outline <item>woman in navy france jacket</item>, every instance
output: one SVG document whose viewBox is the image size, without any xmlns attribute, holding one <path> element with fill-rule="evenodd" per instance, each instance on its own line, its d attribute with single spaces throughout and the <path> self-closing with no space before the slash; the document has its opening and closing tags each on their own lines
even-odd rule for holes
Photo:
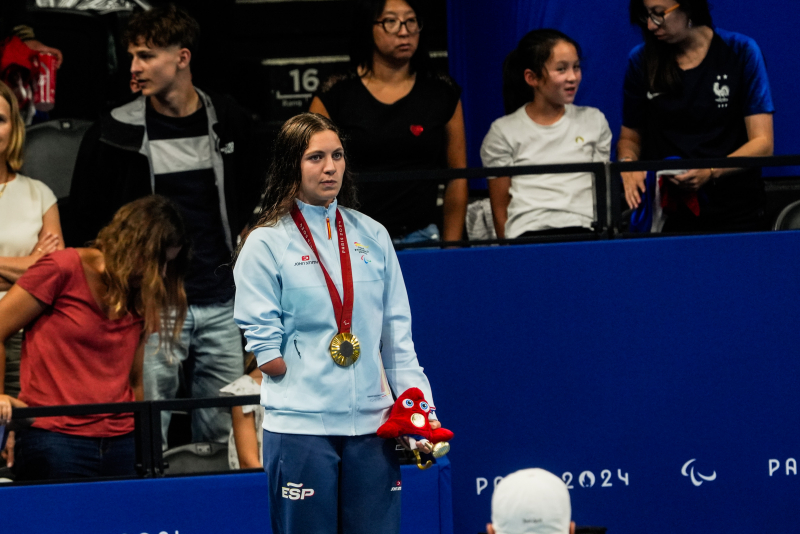
<svg viewBox="0 0 800 534">
<path fill-rule="evenodd" d="M 234 270 L 236 285 L 235 320 L 245 333 L 248 350 L 254 352 L 265 376 L 260 393 L 264 410 L 264 467 L 269 477 L 271 518 L 274 532 L 295 532 L 399 532 L 400 473 L 392 442 L 376 437 L 377 428 L 385 421 L 395 398 L 409 388 L 418 386 L 432 404 L 430 385 L 417 360 L 411 336 L 409 304 L 400 267 L 389 234 L 381 224 L 350 208 L 355 204 L 355 190 L 337 127 L 328 119 L 318 114 L 304 113 L 285 122 L 278 136 L 258 223 L 240 247 Z"/>
</svg>

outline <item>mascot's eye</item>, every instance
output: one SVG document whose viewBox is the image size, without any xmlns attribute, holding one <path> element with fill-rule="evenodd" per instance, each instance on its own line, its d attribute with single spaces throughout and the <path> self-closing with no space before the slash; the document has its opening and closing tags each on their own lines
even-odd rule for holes
<svg viewBox="0 0 800 534">
<path fill-rule="evenodd" d="M 405 399 L 403 402 L 404 407 L 409 408 L 413 408 L 414 404 L 414 402 L 410 399 Z"/>
<path fill-rule="evenodd" d="M 423 411 L 428 412 L 429 410 L 429 406 L 427 402 L 423 401 L 420 402 L 420 407 Z"/>
</svg>

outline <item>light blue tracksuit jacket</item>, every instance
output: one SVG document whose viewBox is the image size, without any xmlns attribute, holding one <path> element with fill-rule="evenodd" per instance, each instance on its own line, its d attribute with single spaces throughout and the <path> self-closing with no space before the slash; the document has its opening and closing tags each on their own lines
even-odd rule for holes
<svg viewBox="0 0 800 534">
<path fill-rule="evenodd" d="M 234 268 L 236 286 L 235 319 L 247 339 L 247 350 L 254 352 L 260 365 L 279 357 L 285 358 L 287 373 L 279 377 L 265 377 L 261 387 L 261 403 L 265 408 L 264 428 L 272 432 L 296 434 L 353 436 L 374 433 L 385 420 L 395 397 L 412 387 L 419 387 L 433 405 L 429 382 L 417 360 L 412 339 L 409 303 L 400 267 L 389 235 L 383 226 L 365 215 L 346 208 L 339 208 L 345 224 L 354 281 L 354 305 L 351 332 L 358 337 L 361 347 L 361 357 L 350 367 L 338 367 L 329 354 L 329 342 L 338 332 L 330 296 L 318 260 L 289 215 L 282 218 L 275 226 L 255 229 L 248 237 Z M 336 200 L 327 208 L 297 202 L 312 234 L 322 261 L 342 297 L 341 265 L 336 230 Z M 328 239 L 326 216 L 330 219 L 332 238 Z"/>
</svg>

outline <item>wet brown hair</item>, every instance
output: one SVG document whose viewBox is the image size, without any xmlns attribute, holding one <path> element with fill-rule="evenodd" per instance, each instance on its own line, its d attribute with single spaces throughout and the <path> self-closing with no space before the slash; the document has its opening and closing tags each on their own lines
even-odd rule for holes
<svg viewBox="0 0 800 534">
<path fill-rule="evenodd" d="M 336 198 L 339 205 L 352 208 L 357 208 L 356 188 L 350 171 L 343 137 L 337 126 L 328 118 L 316 113 L 302 113 L 286 121 L 281 128 L 274 143 L 272 160 L 269 170 L 257 221 L 250 231 L 260 227 L 273 226 L 284 216 L 289 213 L 299 192 L 302 177 L 301 164 L 302 156 L 307 149 L 312 136 L 323 131 L 332 131 L 337 134 L 345 151 L 345 169 L 342 181 L 342 186 Z M 234 255 L 234 264 L 246 239 L 246 235 L 239 245 Z"/>
</svg>

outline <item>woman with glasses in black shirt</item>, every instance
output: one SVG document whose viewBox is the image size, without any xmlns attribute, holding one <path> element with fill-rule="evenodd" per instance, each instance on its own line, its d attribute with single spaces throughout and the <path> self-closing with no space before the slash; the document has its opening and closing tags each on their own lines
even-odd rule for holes
<svg viewBox="0 0 800 534">
<path fill-rule="evenodd" d="M 623 124 L 618 145 L 618 161 L 655 160 L 672 157 L 687 158 L 713 158 L 773 155 L 773 116 L 774 108 L 763 58 L 757 44 L 750 37 L 713 27 L 707 0 L 630 0 L 630 20 L 641 27 L 645 42 L 631 51 L 624 87 Z M 759 169 L 734 168 L 691 169 L 670 178 L 662 186 L 662 196 L 677 199 L 666 219 L 663 231 L 682 232 L 705 231 L 750 231 L 763 227 L 764 192 Z M 631 172 L 622 174 L 626 200 L 632 208 L 638 207 L 645 192 L 645 172 Z"/>
<path fill-rule="evenodd" d="M 346 74 L 334 76 L 326 81 L 311 103 L 310 110 L 331 118 L 346 134 L 353 167 L 357 173 L 467 167 L 463 114 L 460 99 L 460 89 L 450 77 L 430 70 L 419 0 L 366 0 L 358 4 L 351 58 L 352 70 Z M 461 239 L 469 189 L 466 179 L 449 180 L 445 190 L 442 218 L 437 207 L 439 181 L 417 180 L 363 182 L 358 184 L 362 212 L 382 223 L 396 242 L 412 242 L 442 239 L 448 241 Z M 438 232 L 443 218 L 443 232 Z"/>
</svg>

